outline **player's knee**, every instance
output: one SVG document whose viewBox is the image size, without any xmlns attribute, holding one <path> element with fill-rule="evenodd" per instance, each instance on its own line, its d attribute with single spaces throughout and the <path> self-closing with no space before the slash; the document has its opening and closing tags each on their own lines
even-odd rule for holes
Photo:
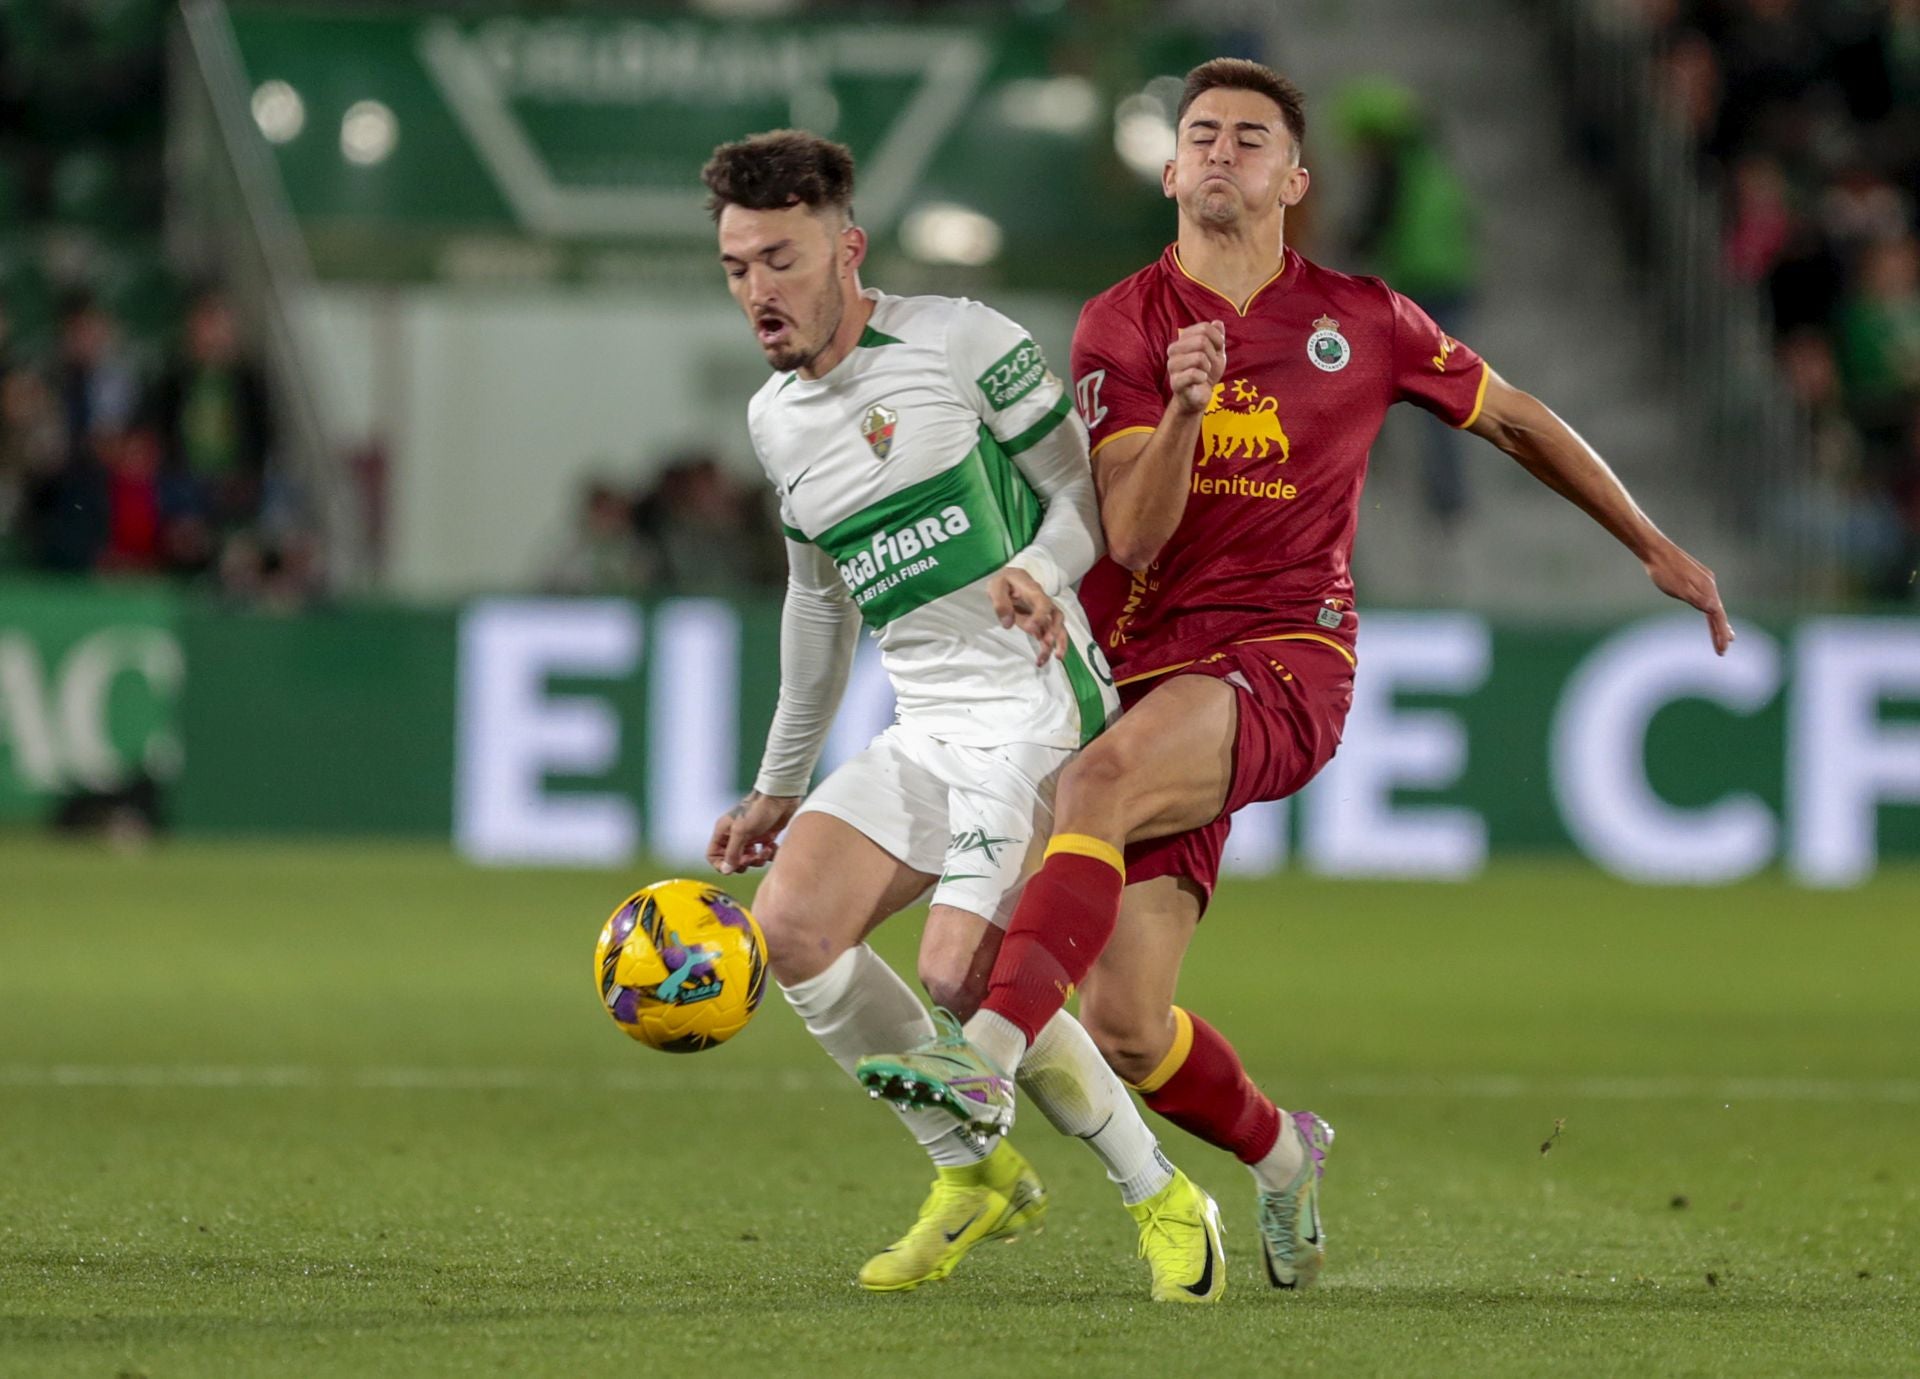
<svg viewBox="0 0 1920 1379">
<path fill-rule="evenodd" d="M 826 969 L 844 950 L 846 944 L 836 941 L 818 915 L 803 903 L 789 903 L 789 888 L 780 885 L 777 875 L 769 877 L 756 896 L 753 911 L 766 940 L 768 963 L 776 981 L 787 986 L 812 978 Z"/>
<path fill-rule="evenodd" d="M 1107 735 L 1097 739 L 1080 753 L 1063 771 L 1057 787 L 1059 806 L 1064 808 L 1081 801 L 1111 799 L 1118 794 L 1133 765 L 1129 759 L 1131 754 L 1126 746 L 1109 742 Z"/>
<path fill-rule="evenodd" d="M 1146 1080 L 1159 1066 L 1171 1044 L 1171 1035 L 1162 1020 L 1144 1019 L 1125 1009 L 1083 1000 L 1079 1018 L 1107 1064 L 1120 1079 L 1130 1085 L 1136 1085 Z"/>
</svg>

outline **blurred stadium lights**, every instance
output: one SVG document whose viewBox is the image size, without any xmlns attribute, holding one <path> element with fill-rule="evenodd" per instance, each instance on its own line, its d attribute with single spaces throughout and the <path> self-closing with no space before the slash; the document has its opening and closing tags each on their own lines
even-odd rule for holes
<svg viewBox="0 0 1920 1379">
<path fill-rule="evenodd" d="M 282 144 L 290 142 L 302 132 L 306 119 L 304 103 L 297 90 L 285 80 L 271 79 L 261 83 L 254 91 L 251 102 L 251 113 L 263 136 L 271 143 Z"/>
<path fill-rule="evenodd" d="M 996 104 L 999 118 L 1011 127 L 1066 137 L 1082 136 L 1092 130 L 1099 116 L 1099 94 L 1093 83 L 1084 77 L 1065 75 L 1047 78 L 1025 78 L 1010 80 L 1001 87 Z"/>
<path fill-rule="evenodd" d="M 1164 163 L 1173 156 L 1176 140 L 1174 117 L 1182 89 L 1180 77 L 1155 77 L 1141 91 L 1118 102 L 1114 114 L 1114 144 L 1116 153 L 1129 168 L 1145 180 L 1158 186 Z"/>
<path fill-rule="evenodd" d="M 903 221 L 900 234 L 902 244 L 908 254 L 924 263 L 978 267 L 992 262 L 1000 252 L 1003 240 L 1002 228 L 991 218 L 970 208 L 953 203 L 935 202 L 916 207 Z"/>
<path fill-rule="evenodd" d="M 841 119 L 841 104 L 830 88 L 824 85 L 798 87 L 789 99 L 793 125 L 821 136 L 829 136 L 834 133 Z"/>
<path fill-rule="evenodd" d="M 381 163 L 392 154 L 398 142 L 398 122 L 392 110 L 382 102 L 370 99 L 357 102 L 349 107 L 342 119 L 340 139 L 342 154 L 348 161 L 360 166 L 372 166 Z"/>
</svg>

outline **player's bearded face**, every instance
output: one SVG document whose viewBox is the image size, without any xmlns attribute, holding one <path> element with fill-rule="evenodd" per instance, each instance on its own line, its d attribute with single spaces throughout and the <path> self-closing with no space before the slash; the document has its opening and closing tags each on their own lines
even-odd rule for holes
<svg viewBox="0 0 1920 1379">
<path fill-rule="evenodd" d="M 1168 165 L 1162 181 L 1165 194 L 1178 202 L 1185 217 L 1203 226 L 1225 229 L 1297 202 L 1305 189 L 1305 171 L 1299 167 L 1290 135 L 1274 101 L 1256 92 L 1218 88 L 1202 93 L 1189 108 L 1181 126 L 1175 157 Z"/>
<path fill-rule="evenodd" d="M 756 320 L 756 335 L 761 338 L 763 350 L 770 365 L 776 371 L 790 371 L 808 364 L 833 339 L 844 319 L 845 301 L 830 255 L 817 274 L 805 301 L 793 312 L 790 329 L 768 341 L 762 325 L 771 324 L 778 330 L 779 321 Z"/>
<path fill-rule="evenodd" d="M 720 226 L 721 255 L 730 291 L 742 309 L 771 368 L 784 373 L 804 366 L 832 341 L 843 320 L 846 304 L 839 259 L 840 227 L 800 206 L 758 212 L 730 206 L 723 213 Z"/>
</svg>

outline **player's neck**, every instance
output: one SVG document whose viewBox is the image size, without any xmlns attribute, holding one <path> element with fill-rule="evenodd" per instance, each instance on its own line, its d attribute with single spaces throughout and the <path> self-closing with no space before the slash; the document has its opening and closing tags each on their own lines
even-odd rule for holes
<svg viewBox="0 0 1920 1379">
<path fill-rule="evenodd" d="M 876 304 L 862 293 L 843 313 L 841 323 L 826 345 L 810 360 L 798 369 L 800 376 L 809 380 L 818 380 L 832 371 L 858 345 Z"/>
<path fill-rule="evenodd" d="M 1279 272 L 1284 262 L 1283 218 L 1277 216 L 1270 222 L 1256 226 L 1214 230 L 1181 217 L 1176 250 L 1183 271 L 1244 311 L 1253 295 Z"/>
</svg>

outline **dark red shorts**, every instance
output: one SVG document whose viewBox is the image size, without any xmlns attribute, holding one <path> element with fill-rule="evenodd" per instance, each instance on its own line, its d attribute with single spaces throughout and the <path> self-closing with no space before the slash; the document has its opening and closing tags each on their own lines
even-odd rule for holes
<svg viewBox="0 0 1920 1379">
<path fill-rule="evenodd" d="M 1315 640 L 1276 640 L 1235 645 L 1167 675 L 1120 686 L 1123 707 L 1129 710 L 1154 689 L 1182 675 L 1205 675 L 1228 681 L 1240 691 L 1232 779 L 1222 813 L 1209 824 L 1181 833 L 1129 845 L 1126 851 L 1128 884 L 1165 876 L 1192 879 L 1209 900 L 1215 885 L 1232 814 L 1249 803 L 1286 798 L 1305 786 L 1333 756 L 1339 744 L 1352 697 L 1354 666 L 1339 650 Z"/>
</svg>

